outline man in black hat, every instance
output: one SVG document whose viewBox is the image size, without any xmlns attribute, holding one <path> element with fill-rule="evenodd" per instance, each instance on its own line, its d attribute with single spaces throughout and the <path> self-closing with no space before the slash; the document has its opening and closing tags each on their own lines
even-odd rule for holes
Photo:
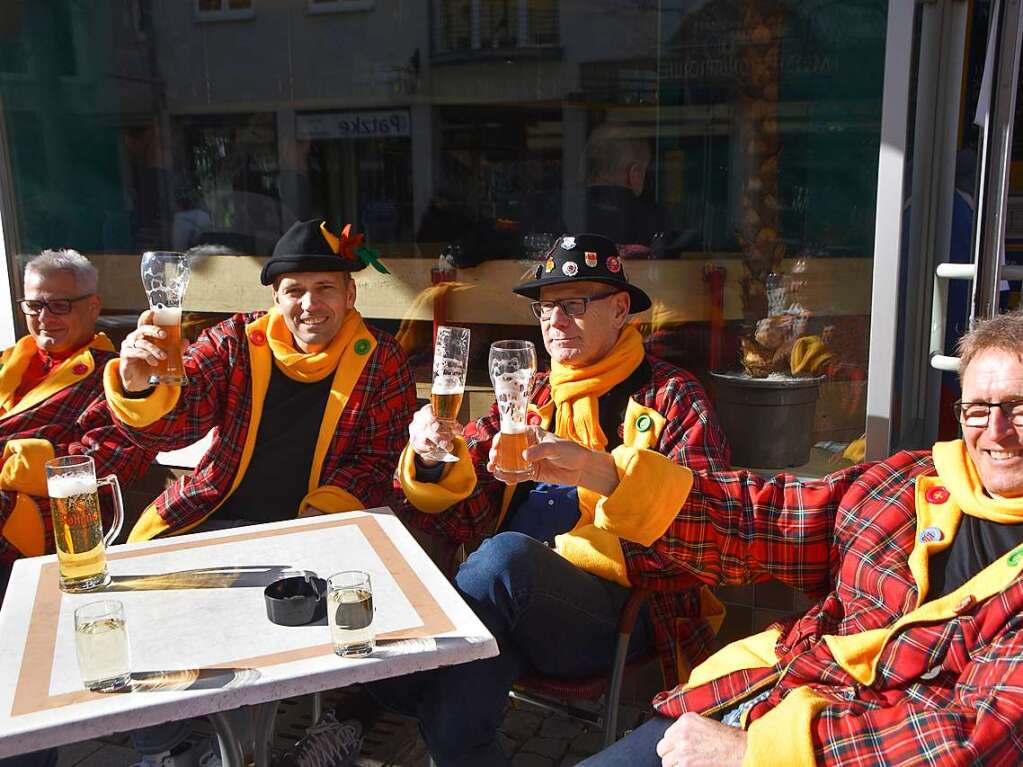
<svg viewBox="0 0 1023 767">
<path fill-rule="evenodd" d="M 149 385 L 149 374 L 165 354 L 155 342 L 166 332 L 154 324 L 151 310 L 144 313 L 121 347 L 119 358 L 108 365 L 105 382 L 108 405 L 125 435 L 136 444 L 161 450 L 185 448 L 216 427 L 213 443 L 190 477 L 168 488 L 142 515 L 129 535 L 131 542 L 190 530 L 216 514 L 216 526 L 278 521 L 318 511 L 332 513 L 377 506 L 387 501 L 393 472 L 415 404 L 414 381 L 394 338 L 365 324 L 355 307 L 356 287 L 352 274 L 370 263 L 382 270 L 373 252 L 361 247 L 361 235 L 351 236 L 348 227 L 336 236 L 320 220 L 295 223 L 281 238 L 261 274 L 261 283 L 272 287 L 274 307 L 268 313 L 238 314 L 206 331 L 185 352 L 186 385 Z"/>
<path fill-rule="evenodd" d="M 374 684 L 371 689 L 383 703 L 417 719 L 437 765 L 508 765 L 496 736 L 511 685 L 530 670 L 573 678 L 608 671 L 613 659 L 619 614 L 632 585 L 658 589 L 637 624 L 630 649 L 657 648 L 666 678 L 674 681 L 694 663 L 708 656 L 721 607 L 707 591 L 693 589 L 693 580 L 656 552 L 654 544 L 667 533 L 688 492 L 687 470 L 721 469 L 729 464 L 724 437 L 700 383 L 691 374 L 645 355 L 641 336 L 628 317 L 651 306 L 646 292 L 628 282 L 616 245 L 603 236 L 586 234 L 561 238 L 529 281 L 514 291 L 529 298 L 551 358 L 551 372 L 535 376 L 526 421 L 580 446 L 579 461 L 535 462 L 533 480 L 515 483 L 494 468 L 491 452 L 501 432 L 497 407 L 452 440 L 447 439 L 428 405 L 415 415 L 398 473 L 407 501 L 400 511 L 408 523 L 457 543 L 484 542 L 457 571 L 456 587 L 499 642 L 500 657 Z M 424 457 L 438 442 L 453 450 L 460 460 L 439 466 Z"/>
</svg>

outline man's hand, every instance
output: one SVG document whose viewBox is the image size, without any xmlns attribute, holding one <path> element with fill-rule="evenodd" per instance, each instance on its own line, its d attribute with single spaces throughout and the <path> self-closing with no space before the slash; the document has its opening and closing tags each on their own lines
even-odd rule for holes
<svg viewBox="0 0 1023 767">
<path fill-rule="evenodd" d="M 166 357 L 165 353 L 152 339 L 166 339 L 166 332 L 155 324 L 155 312 L 148 310 L 140 315 L 137 328 L 127 335 L 121 346 L 119 371 L 122 388 L 127 392 L 140 392 L 150 387 L 149 380 L 151 369 L 159 365 Z M 188 347 L 188 341 L 182 340 L 182 350 Z"/>
<path fill-rule="evenodd" d="M 533 468 L 533 480 L 540 482 L 588 488 L 603 495 L 610 495 L 619 482 L 613 460 L 609 454 L 589 449 L 573 441 L 557 437 L 552 433 L 532 426 L 528 431 L 530 445 L 523 452 L 524 458 Z M 507 484 L 513 484 L 521 479 L 505 477 L 496 466 L 497 446 L 501 437 L 499 433 L 494 438 L 489 455 L 487 469 L 498 479 Z"/>
<path fill-rule="evenodd" d="M 747 735 L 745 731 L 693 713 L 686 713 L 675 721 L 668 729 L 656 747 L 656 754 L 661 757 L 662 767 L 740 767 L 746 750 Z"/>
<path fill-rule="evenodd" d="M 461 425 L 456 422 L 444 422 L 437 419 L 434 414 L 431 405 L 427 404 L 415 413 L 412 422 L 409 426 L 410 446 L 425 466 L 434 466 L 440 462 L 424 456 L 438 447 L 448 452 L 453 452 L 453 439 L 455 435 L 461 433 Z"/>
</svg>

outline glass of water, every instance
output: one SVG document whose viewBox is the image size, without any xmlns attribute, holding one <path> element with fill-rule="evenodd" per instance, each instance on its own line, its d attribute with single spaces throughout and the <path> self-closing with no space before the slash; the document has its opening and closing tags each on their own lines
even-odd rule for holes
<svg viewBox="0 0 1023 767">
<path fill-rule="evenodd" d="M 131 685 L 130 660 L 130 647 L 126 627 L 123 604 L 117 600 L 102 600 L 86 603 L 74 611 L 75 637 L 77 655 L 82 681 L 87 690 L 110 692 L 126 689 Z"/>
<path fill-rule="evenodd" d="M 334 652 L 341 657 L 366 657 L 372 652 L 375 644 L 375 633 L 373 627 L 374 609 L 370 576 L 365 571 L 341 571 L 329 577 L 327 583 L 328 616 Z"/>
</svg>

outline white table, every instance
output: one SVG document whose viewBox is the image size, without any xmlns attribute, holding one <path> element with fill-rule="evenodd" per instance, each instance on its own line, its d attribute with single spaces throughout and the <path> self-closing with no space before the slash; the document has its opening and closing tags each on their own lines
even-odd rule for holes
<svg viewBox="0 0 1023 767">
<path fill-rule="evenodd" d="M 497 643 L 394 515 L 382 508 L 190 535 L 113 547 L 107 553 L 113 584 L 88 594 L 65 594 L 58 589 L 55 555 L 17 561 L 0 615 L 0 758 L 174 720 L 208 715 L 220 738 L 226 767 L 241 763 L 240 741 L 224 711 L 255 705 L 257 764 L 265 762 L 277 700 L 497 655 Z M 262 588 L 288 572 L 310 570 L 323 577 L 344 569 L 362 569 L 372 574 L 378 647 L 367 659 L 343 659 L 333 654 L 327 623 L 297 627 L 276 626 L 266 618 Z M 124 602 L 132 651 L 133 692 L 119 694 L 92 693 L 82 688 L 74 648 L 73 610 L 83 602 L 112 597 Z"/>
</svg>

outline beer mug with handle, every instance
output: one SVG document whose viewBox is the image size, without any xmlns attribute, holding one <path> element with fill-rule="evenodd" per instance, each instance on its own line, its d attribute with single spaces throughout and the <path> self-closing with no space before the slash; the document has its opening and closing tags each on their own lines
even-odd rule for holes
<svg viewBox="0 0 1023 767">
<path fill-rule="evenodd" d="M 105 550 L 120 532 L 124 519 L 123 504 L 119 482 L 114 474 L 97 480 L 93 458 L 81 455 L 51 459 L 45 465 L 55 544 L 59 567 L 59 585 L 66 593 L 87 591 L 107 585 L 109 580 Z M 112 485 L 115 513 L 111 528 L 104 537 L 97 488 L 102 485 Z"/>
<path fill-rule="evenodd" d="M 153 251 L 142 254 L 141 274 L 149 305 L 155 314 L 154 323 L 167 334 L 164 339 L 151 339 L 166 355 L 150 376 L 149 383 L 182 385 L 188 381 L 185 375 L 181 346 L 181 326 L 182 304 L 190 276 L 190 259 L 186 254 L 178 252 Z"/>
<path fill-rule="evenodd" d="M 496 467 L 507 480 L 520 481 L 533 478 L 533 469 L 522 457 L 522 452 L 529 444 L 527 424 L 527 409 L 533 377 L 537 368 L 537 359 L 534 345 L 530 341 L 510 340 L 494 342 L 491 346 L 489 357 L 490 372 L 500 415 L 500 439 L 497 444 Z"/>
</svg>

